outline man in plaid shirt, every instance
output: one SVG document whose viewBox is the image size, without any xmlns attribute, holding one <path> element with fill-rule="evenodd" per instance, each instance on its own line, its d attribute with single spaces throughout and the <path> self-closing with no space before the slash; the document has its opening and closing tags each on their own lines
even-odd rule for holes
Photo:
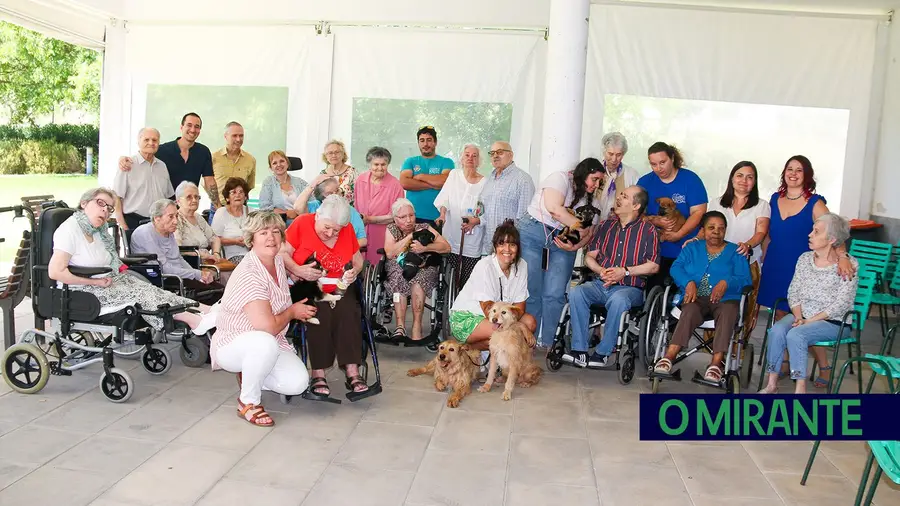
<svg viewBox="0 0 900 506">
<path fill-rule="evenodd" d="M 528 173 L 518 167 L 513 160 L 514 154 L 509 143 L 501 141 L 492 143 L 489 154 L 493 168 L 482 190 L 480 201 L 484 204 L 484 214 L 480 219 L 485 228 L 483 237 L 481 255 L 486 256 L 493 253 L 491 240 L 497 227 L 508 219 L 517 220 L 525 214 L 535 192 L 535 187 L 531 177 Z"/>
<path fill-rule="evenodd" d="M 614 214 L 597 226 L 596 239 L 585 258 L 585 265 L 599 276 L 597 280 L 580 284 L 570 291 L 569 300 L 572 334 L 571 350 L 563 355 L 562 359 L 579 367 L 605 367 L 617 341 L 618 328 L 622 314 L 632 308 L 643 304 L 643 288 L 646 282 L 645 277 L 657 272 L 659 268 L 659 241 L 656 229 L 650 222 L 642 219 L 648 200 L 647 191 L 638 186 L 631 186 L 616 196 Z M 604 326 L 602 339 L 592 355 L 588 358 L 589 320 L 591 304 L 603 304 L 607 309 L 607 317 Z"/>
</svg>

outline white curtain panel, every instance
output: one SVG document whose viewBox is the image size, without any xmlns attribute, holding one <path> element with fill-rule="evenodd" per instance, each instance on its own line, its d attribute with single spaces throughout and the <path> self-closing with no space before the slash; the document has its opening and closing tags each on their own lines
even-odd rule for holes
<svg viewBox="0 0 900 506">
<path fill-rule="evenodd" d="M 476 32 L 352 27 L 333 27 L 334 45 L 330 136 L 344 140 L 350 150 L 353 108 L 353 99 L 357 97 L 399 99 L 480 102 L 504 102 L 513 104 L 511 140 L 519 166 L 528 171 L 539 158 L 532 155 L 535 132 L 540 132 L 535 112 L 538 76 L 545 44 L 541 34 L 481 33 Z"/>
<path fill-rule="evenodd" d="M 604 132 L 604 103 L 606 94 L 635 95 L 648 97 L 849 110 L 846 147 L 840 160 L 840 151 L 802 152 L 804 146 L 797 144 L 797 150 L 779 158 L 781 166 L 771 168 L 779 173 L 787 156 L 804 153 L 811 159 L 816 170 L 828 168 L 816 179 L 836 179 L 832 195 L 826 195 L 832 209 L 840 208 L 842 214 L 855 216 L 859 212 L 861 179 L 859 174 L 866 154 L 866 141 L 877 22 L 870 20 L 846 19 L 645 6 L 593 5 L 591 9 L 582 153 L 585 157 L 601 155 L 600 140 Z M 763 138 L 754 150 L 733 153 L 733 163 L 746 159 L 763 158 L 768 143 Z M 630 146 L 634 150 L 644 150 L 639 171 L 647 171 L 646 146 Z M 841 114 L 831 114 L 830 118 L 839 121 Z M 719 151 L 729 146 L 714 146 Z"/>
</svg>

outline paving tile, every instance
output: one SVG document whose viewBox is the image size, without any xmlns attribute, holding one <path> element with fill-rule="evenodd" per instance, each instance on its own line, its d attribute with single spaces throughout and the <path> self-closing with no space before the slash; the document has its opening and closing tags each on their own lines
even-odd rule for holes
<svg viewBox="0 0 900 506">
<path fill-rule="evenodd" d="M 17 422 L 9 421 L 0 421 L 0 436 L 16 429 L 22 425 Z"/>
<path fill-rule="evenodd" d="M 231 394 L 176 386 L 166 391 L 148 403 L 144 407 L 155 410 L 164 410 L 173 414 L 206 415 L 220 406 Z"/>
<path fill-rule="evenodd" d="M 434 429 L 427 427 L 367 422 L 361 422 L 350 436 L 334 460 L 335 463 L 349 464 L 371 470 L 385 470 L 415 472 L 423 456 Z"/>
<path fill-rule="evenodd" d="M 301 506 L 324 506 L 343 505 L 366 506 L 396 506 L 403 503 L 414 477 L 414 472 L 382 471 L 375 472 L 372 468 L 362 465 L 334 463 L 328 467 L 322 477 L 303 502 Z"/>
<path fill-rule="evenodd" d="M 38 426 L 79 431 L 90 433 L 98 432 L 136 409 L 137 405 L 130 403 L 113 403 L 103 398 L 102 394 L 94 396 L 86 394 L 71 401 L 35 420 L 33 424 Z"/>
<path fill-rule="evenodd" d="M 407 503 L 440 505 L 457 504 L 469 506 L 495 506 L 503 503 L 507 455 L 451 453 L 434 450 L 428 450 L 418 470 L 407 499 Z"/>
<path fill-rule="evenodd" d="M 868 454 L 863 452 L 863 447 L 859 445 L 860 451 L 853 453 L 839 453 L 829 454 L 825 457 L 855 486 L 859 484 Z M 876 491 L 873 502 L 878 506 L 893 505 L 900 506 L 900 486 L 891 481 L 883 474 Z M 874 470 L 879 465 L 875 462 L 869 480 L 874 476 Z M 811 475 L 809 479 L 808 484 L 817 478 Z M 823 457 L 820 453 L 816 460 Z"/>
<path fill-rule="evenodd" d="M 594 461 L 603 461 L 668 466 L 674 465 L 666 443 L 658 441 L 640 441 L 638 421 L 617 421 L 593 420 L 586 423 L 590 445 Z"/>
<path fill-rule="evenodd" d="M 601 461 L 595 461 L 595 474 L 603 506 L 654 506 L 660 504 L 671 506 L 691 506 L 691 501 L 681 476 L 674 465 L 664 466 L 656 466 L 643 464 Z M 720 482 L 719 487 L 723 486 Z"/>
<path fill-rule="evenodd" d="M 505 415 L 476 412 L 466 412 L 447 409 L 442 414 L 429 444 L 429 449 L 447 452 L 457 452 L 471 454 L 495 453 L 504 455 L 508 454 L 510 429 L 512 425 L 512 417 Z"/>
<path fill-rule="evenodd" d="M 46 465 L 62 469 L 91 472 L 119 478 L 123 477 L 163 448 L 163 443 L 99 435 L 94 435 L 52 460 Z"/>
<path fill-rule="evenodd" d="M 236 397 L 239 390 L 236 379 L 236 375 L 222 370 L 211 371 L 205 368 L 200 370 L 195 374 L 190 375 L 178 382 L 178 387 L 200 390 L 207 390 L 232 394 Z"/>
<path fill-rule="evenodd" d="M 805 467 L 813 445 L 812 442 L 790 442 L 786 441 L 772 442 L 748 441 L 741 443 L 762 472 L 801 473 Z M 820 450 L 817 455 L 811 470 L 811 475 L 818 475 L 841 476 L 840 472 Z"/>
<path fill-rule="evenodd" d="M 213 447 L 245 453 L 249 451 L 264 437 L 268 434 L 269 430 L 265 428 L 253 426 L 237 415 L 236 409 L 232 407 L 221 407 L 206 416 L 175 439 L 173 443 Z"/>
<path fill-rule="evenodd" d="M 406 373 L 409 369 L 419 367 L 425 364 L 428 360 L 424 360 L 422 364 L 408 363 L 400 363 L 389 367 L 391 373 L 388 379 L 383 379 L 385 391 L 392 390 L 414 390 L 428 392 L 436 392 L 433 376 L 427 375 L 423 375 L 415 377 L 409 377 Z"/>
<path fill-rule="evenodd" d="M 639 395 L 632 391 L 619 389 L 611 390 L 592 390 L 583 390 L 584 400 L 584 415 L 589 420 L 609 420 L 613 421 L 634 420 L 636 424 L 639 419 Z"/>
<path fill-rule="evenodd" d="M 695 506 L 721 506 L 725 504 L 728 506 L 767 506 L 784 505 L 783 501 L 779 499 L 745 498 L 729 498 L 724 502 L 719 496 L 696 495 L 692 495 L 691 498 Z"/>
<path fill-rule="evenodd" d="M 774 491 L 749 455 L 742 446 L 717 446 L 682 444 L 670 444 L 669 448 L 678 469 L 683 478 L 689 493 L 701 495 L 716 495 L 722 497 L 778 498 Z M 723 486 L 727 482 L 727 487 Z"/>
<path fill-rule="evenodd" d="M 57 506 L 63 504 L 67 506 L 79 506 L 88 504 L 113 483 L 115 479 L 103 475 L 81 471 L 62 469 L 46 466 L 37 470 L 8 487 L 0 491 L 0 504 L 8 505 L 19 504 L 27 504 L 31 506 Z"/>
<path fill-rule="evenodd" d="M 539 383 L 529 388 L 524 388 L 516 387 L 513 392 L 512 399 L 518 399 L 537 400 L 539 399 L 566 402 L 564 401 L 579 401 L 579 390 L 578 383 L 576 378 L 557 374 L 550 374 L 545 371 Z M 487 395 L 496 399 L 497 402 L 502 402 L 501 397 L 504 386 L 503 384 L 495 384 L 490 393 L 480 395 Z"/>
<path fill-rule="evenodd" d="M 247 506 L 248 498 L 252 498 L 252 504 L 271 506 L 299 506 L 306 496 L 307 491 L 301 491 L 272 488 L 257 484 L 222 479 L 195 505 L 200 506 Z"/>
<path fill-rule="evenodd" d="M 586 438 L 585 425 L 580 403 L 525 399 L 516 399 L 515 404 L 513 434 L 526 434 L 567 438 L 565 437 Z"/>
<path fill-rule="evenodd" d="M 297 432 L 306 434 L 311 431 L 318 435 L 327 435 L 331 437 L 347 437 L 356 428 L 365 412 L 369 409 L 369 405 L 363 406 L 359 403 L 344 403 L 340 405 L 317 401 L 310 401 L 302 399 L 297 399 L 291 403 L 288 410 L 289 416 L 285 417 L 278 417 L 276 421 L 275 432 Z"/>
<path fill-rule="evenodd" d="M 11 392 L 0 397 L 0 421 L 24 424 L 48 413 L 74 398 L 75 396 L 69 398 L 57 395 L 51 396 L 41 393 L 28 395 L 15 392 Z"/>
<path fill-rule="evenodd" d="M 38 466 L 37 464 L 28 465 L 16 464 L 6 461 L 0 461 L 0 490 L 2 490 L 15 482 L 29 473 L 35 470 Z"/>
<path fill-rule="evenodd" d="M 443 408 L 446 403 L 447 395 L 442 393 L 404 390 L 386 390 L 381 394 L 375 397 L 371 406 L 362 417 L 363 420 L 376 422 L 393 423 L 434 427 Z"/>
<path fill-rule="evenodd" d="M 163 442 L 170 442 L 199 421 L 204 415 L 179 413 L 145 407 L 140 407 L 118 420 L 99 433 L 106 435 L 130 438 L 146 439 Z"/>
<path fill-rule="evenodd" d="M 582 487 L 556 484 L 524 483 L 512 481 L 507 484 L 506 506 L 545 506 L 551 504 L 562 504 L 568 506 L 600 506 L 600 502 L 597 489 L 593 487 Z"/>
<path fill-rule="evenodd" d="M 510 443 L 509 470 L 508 479 L 524 483 L 550 483 L 593 487 L 595 484 L 589 447 L 586 439 L 553 438 L 524 435 L 512 435 Z"/>
<path fill-rule="evenodd" d="M 463 399 L 459 406 L 455 409 L 459 411 L 476 412 L 481 412 L 497 414 L 512 415 L 514 410 L 515 402 L 504 402 L 496 397 L 489 394 L 482 394 L 476 390 L 481 385 L 477 383 L 473 385 L 473 393 Z"/>
<path fill-rule="evenodd" d="M 858 482 L 853 483 L 843 476 L 819 476 L 811 477 L 805 486 L 800 485 L 801 474 L 775 473 L 766 473 L 766 477 L 787 506 L 843 506 L 852 504 L 855 498 Z"/>
<path fill-rule="evenodd" d="M 7 456 L 12 456 L 16 464 L 25 465 L 41 465 L 78 444 L 90 435 L 78 432 L 41 428 L 35 426 L 27 425 L 8 433 L 0 438 L 0 453 L 6 461 Z"/>
<path fill-rule="evenodd" d="M 231 480 L 256 484 L 267 487 L 294 490 L 308 490 L 312 488 L 344 443 L 345 438 L 332 439 L 311 434 L 306 435 L 294 433 L 272 431 L 228 472 L 227 478 Z"/>
<path fill-rule="evenodd" d="M 112 487 L 101 498 L 109 500 L 143 505 L 166 504 L 191 504 L 196 501 L 208 490 L 242 457 L 242 453 L 218 449 L 170 444 Z"/>
</svg>

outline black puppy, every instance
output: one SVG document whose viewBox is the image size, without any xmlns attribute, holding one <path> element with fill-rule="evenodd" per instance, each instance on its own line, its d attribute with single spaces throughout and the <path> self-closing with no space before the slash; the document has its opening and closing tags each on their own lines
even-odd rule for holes
<svg viewBox="0 0 900 506">
<path fill-rule="evenodd" d="M 573 209 L 566 209 L 579 220 L 574 227 L 565 226 L 558 236 L 562 242 L 569 244 L 577 244 L 581 239 L 581 231 L 585 230 L 591 226 L 596 215 L 601 211 L 589 204 Z"/>
<path fill-rule="evenodd" d="M 333 307 L 335 303 L 341 299 L 346 290 L 339 285 L 337 290 L 331 293 L 325 293 L 323 289 L 321 280 L 313 281 L 307 281 L 302 279 L 295 282 L 290 290 L 292 301 L 297 302 L 305 299 L 309 302 L 329 302 Z M 323 272 L 324 270 L 316 258 L 314 252 L 303 265 L 310 265 Z M 321 322 L 315 318 L 310 318 L 306 322 L 317 325 Z M 346 271 L 352 269 L 352 263 L 348 263 L 344 269 Z"/>
<path fill-rule="evenodd" d="M 440 256 L 433 253 L 425 253 L 421 255 L 407 250 L 403 262 L 403 276 L 405 280 L 410 281 L 414 278 L 421 268 L 425 268 L 433 266 L 439 266 L 441 262 Z M 427 246 L 434 242 L 435 238 L 434 234 L 426 228 L 413 232 L 412 237 L 412 241 L 417 241 L 423 246 Z"/>
</svg>

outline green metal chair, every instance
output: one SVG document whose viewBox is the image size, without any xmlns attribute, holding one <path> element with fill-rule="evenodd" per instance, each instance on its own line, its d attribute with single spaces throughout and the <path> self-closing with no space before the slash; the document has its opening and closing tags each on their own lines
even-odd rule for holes
<svg viewBox="0 0 900 506">
<path fill-rule="evenodd" d="M 878 306 L 882 335 L 886 335 L 889 323 L 888 318 L 888 306 L 900 306 L 900 296 L 895 294 L 900 293 L 900 269 L 896 269 L 892 276 L 889 287 L 890 291 L 883 293 L 874 293 L 872 303 Z"/>
<path fill-rule="evenodd" d="M 249 210 L 258 210 L 259 208 L 259 199 L 257 198 L 251 198 L 246 201 L 246 204 Z"/>
<path fill-rule="evenodd" d="M 888 279 L 887 274 L 888 265 L 891 260 L 893 247 L 891 244 L 872 241 L 852 240 L 849 253 L 860 262 L 860 270 L 867 272 L 873 272 L 876 276 L 876 281 L 879 287 L 883 285 L 884 280 Z"/>
</svg>

